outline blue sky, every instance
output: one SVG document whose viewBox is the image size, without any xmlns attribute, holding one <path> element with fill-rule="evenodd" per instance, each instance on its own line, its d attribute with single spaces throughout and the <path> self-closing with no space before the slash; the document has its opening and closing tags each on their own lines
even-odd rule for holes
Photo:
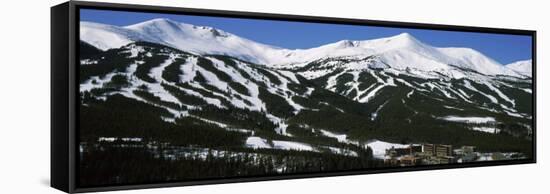
<svg viewBox="0 0 550 194">
<path fill-rule="evenodd" d="M 134 12 L 114 11 L 82 9 L 80 15 L 82 21 L 89 21 L 120 26 L 133 24 L 156 18 L 167 18 L 177 21 L 196 25 L 213 27 L 262 43 L 290 49 L 299 48 L 309 48 L 346 39 L 351 40 L 364 40 L 391 36 L 406 32 L 423 42 L 438 47 L 468 47 L 479 51 L 501 63 L 505 64 L 520 60 L 532 59 L 531 36 L 462 32 L 443 31 L 381 27 L 310 23 L 267 20 L 259 20 L 197 16 Z"/>
</svg>

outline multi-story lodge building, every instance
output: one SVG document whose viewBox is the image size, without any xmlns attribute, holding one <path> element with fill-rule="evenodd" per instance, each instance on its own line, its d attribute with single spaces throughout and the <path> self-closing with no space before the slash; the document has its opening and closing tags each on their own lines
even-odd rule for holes
<svg viewBox="0 0 550 194">
<path fill-rule="evenodd" d="M 392 165 L 408 166 L 412 165 L 425 164 L 445 164 L 455 162 L 455 157 L 453 157 L 453 150 L 451 145 L 433 144 L 424 144 L 422 145 L 410 145 L 409 147 L 401 148 L 391 148 L 386 150 L 386 154 L 385 163 Z"/>
</svg>

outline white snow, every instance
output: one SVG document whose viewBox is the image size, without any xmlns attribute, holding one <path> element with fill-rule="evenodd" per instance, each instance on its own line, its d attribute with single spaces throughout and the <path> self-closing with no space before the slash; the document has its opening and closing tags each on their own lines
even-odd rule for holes
<svg viewBox="0 0 550 194">
<path fill-rule="evenodd" d="M 505 113 L 510 116 L 521 118 L 526 118 L 528 117 L 521 114 L 512 112 L 505 110 L 504 111 Z"/>
<path fill-rule="evenodd" d="M 310 145 L 305 143 L 289 141 L 284 141 L 276 140 L 272 141 L 273 146 L 269 144 L 268 140 L 260 137 L 255 136 L 251 136 L 247 138 L 245 145 L 247 147 L 255 149 L 273 149 L 286 150 L 307 151 L 311 151 L 318 152 L 318 150 L 314 148 Z M 321 147 L 329 149 L 332 153 L 342 155 L 357 157 L 359 155 L 355 151 L 339 148 L 328 146 L 323 146 Z"/>
<path fill-rule="evenodd" d="M 395 78 L 395 80 L 409 87 L 414 88 L 416 87 L 414 86 L 410 83 L 400 78 Z"/>
<path fill-rule="evenodd" d="M 192 81 L 195 78 L 196 74 L 196 67 L 195 67 L 197 64 L 197 57 L 189 57 L 184 64 L 180 66 L 180 69 L 183 73 L 183 75 L 180 75 L 180 82 L 182 82 L 183 83 Z"/>
<path fill-rule="evenodd" d="M 121 138 L 122 141 L 127 142 L 141 142 L 142 140 L 142 138 L 134 137 L 125 137 Z"/>
<path fill-rule="evenodd" d="M 488 75 L 501 75 L 520 76 L 519 74 L 507 68 L 501 64 L 477 51 L 473 49 L 469 48 L 438 48 L 438 50 L 448 56 L 452 57 L 453 59 L 451 64 L 455 64 L 460 67 L 469 69 L 474 70 L 480 73 Z"/>
<path fill-rule="evenodd" d="M 115 75 L 121 75 L 118 73 L 111 72 L 113 73 L 109 73 L 104 76 L 100 77 L 101 76 L 94 76 L 92 77 L 88 80 L 83 83 L 80 84 L 79 90 L 80 92 L 89 91 L 96 88 L 102 88 L 104 84 L 110 82 Z"/>
<path fill-rule="evenodd" d="M 410 92 L 406 94 L 406 97 L 409 98 L 410 98 L 410 97 L 414 92 L 414 90 L 411 90 Z"/>
<path fill-rule="evenodd" d="M 361 71 L 352 71 L 347 73 L 353 75 L 353 81 L 349 82 L 344 85 L 349 86 L 349 88 L 345 93 L 345 95 L 349 95 L 352 91 L 356 91 L 357 94 L 361 93 L 361 91 L 359 89 L 360 82 L 358 80 L 360 76 Z"/>
<path fill-rule="evenodd" d="M 311 96 L 311 95 L 313 92 L 315 88 L 311 87 L 307 87 L 307 91 L 305 92 L 304 97 L 308 97 Z"/>
<path fill-rule="evenodd" d="M 214 98 L 206 97 L 201 94 L 200 93 L 193 90 L 184 88 L 178 87 L 179 90 L 189 95 L 190 95 L 201 98 L 209 104 L 213 105 L 217 107 L 224 107 L 219 99 Z M 175 86 L 174 85 L 169 83 L 169 85 Z M 191 85 L 194 86 L 196 85 Z"/>
<path fill-rule="evenodd" d="M 498 88 L 489 83 L 485 82 L 483 83 L 490 89 L 495 92 L 498 96 L 506 101 L 510 102 L 511 103 L 514 108 L 515 106 L 515 100 L 513 100 L 500 91 Z"/>
<path fill-rule="evenodd" d="M 242 94 L 230 87 L 225 83 L 221 86 L 224 86 L 234 94 L 238 94 L 240 97 L 245 99 L 252 103 L 252 105 L 248 105 L 242 101 L 242 100 L 232 96 L 230 100 L 232 104 L 238 107 L 247 109 L 255 111 L 259 111 L 263 109 L 265 110 L 265 106 L 259 97 L 259 89 L 258 85 L 243 77 L 240 72 L 232 67 L 225 64 L 224 62 L 214 58 L 208 57 L 208 59 L 212 61 L 216 65 L 217 69 L 224 72 L 231 77 L 232 81 L 239 83 L 247 88 L 249 96 Z M 236 64 L 244 70 L 245 65 L 240 63 Z M 207 73 L 202 75 L 214 75 L 211 73 Z M 204 69 L 200 68 L 200 72 Z M 252 70 L 248 69 L 249 73 Z M 216 82 L 222 82 L 217 80 Z"/>
<path fill-rule="evenodd" d="M 319 70 L 313 70 L 300 72 L 297 74 L 299 74 L 304 77 L 311 80 L 311 79 L 315 79 L 323 76 L 334 71 L 333 69 L 323 69 Z"/>
<path fill-rule="evenodd" d="M 470 101 L 469 98 L 470 96 L 464 94 L 462 90 L 461 91 L 459 87 L 457 91 L 454 87 L 448 86 L 445 88 L 447 89 L 464 100 L 465 101 L 469 103 L 472 103 L 471 99 Z"/>
<path fill-rule="evenodd" d="M 80 60 L 80 65 L 89 65 L 98 64 L 98 61 L 97 60 L 83 59 L 85 60 Z"/>
<path fill-rule="evenodd" d="M 176 118 L 168 117 L 161 116 L 161 119 L 166 122 L 175 124 L 176 122 Z"/>
<path fill-rule="evenodd" d="M 532 90 L 527 88 L 519 88 L 522 90 L 526 92 L 531 94 L 532 92 Z"/>
<path fill-rule="evenodd" d="M 458 90 L 460 93 L 461 94 L 465 97 L 468 98 L 472 97 L 471 96 L 464 92 L 462 89 L 458 88 Z"/>
<path fill-rule="evenodd" d="M 387 85 L 383 84 L 378 86 L 377 87 L 369 92 L 366 96 L 359 99 L 358 102 L 363 103 L 368 103 L 368 101 L 370 101 L 376 94 L 379 90 L 386 86 Z"/>
<path fill-rule="evenodd" d="M 340 76 L 346 73 L 347 72 L 343 71 L 339 73 L 328 78 L 327 80 L 327 84 L 325 88 L 333 92 L 337 91 L 336 90 L 337 81 L 339 77 Z"/>
<path fill-rule="evenodd" d="M 474 70 L 483 74 L 492 75 L 501 75 L 522 76 L 517 71 L 505 67 L 492 59 L 475 50 L 467 48 L 439 48 L 423 43 L 406 32 L 395 36 L 370 40 L 355 41 L 351 40 L 344 40 L 307 49 L 285 49 L 256 42 L 215 28 L 203 26 L 197 26 L 165 19 L 159 18 L 124 27 L 87 22 L 81 22 L 80 29 L 80 39 L 103 50 L 118 48 L 131 42 L 140 41 L 152 42 L 169 46 L 193 53 L 204 54 L 219 54 L 232 56 L 255 63 L 282 66 L 304 65 L 306 62 L 328 57 L 337 57 L 354 56 L 358 57 L 377 56 L 375 60 L 368 62 L 370 66 L 385 68 L 388 64 L 395 69 L 403 70 L 412 68 L 423 71 L 438 71 L 459 78 L 465 76 L 456 72 L 454 67 L 449 64 Z M 316 75 L 308 75 L 313 78 Z"/>
<path fill-rule="evenodd" d="M 132 45 L 128 48 L 131 49 L 127 52 L 130 52 L 131 55 L 127 58 L 134 58 L 136 57 L 141 53 L 145 51 L 143 47 L 134 45 Z"/>
<path fill-rule="evenodd" d="M 532 60 L 521 60 L 523 61 L 519 61 L 511 63 L 506 65 L 506 67 L 520 74 L 528 77 L 532 77 Z"/>
<path fill-rule="evenodd" d="M 271 93 L 282 97 L 286 100 L 288 104 L 294 108 L 294 114 L 298 114 L 304 107 L 299 104 L 298 104 L 292 100 L 292 97 L 297 94 L 293 91 L 288 88 L 288 84 L 292 82 L 279 74 L 281 72 L 277 71 L 274 71 L 266 69 L 265 70 L 273 75 L 281 82 L 278 87 L 274 87 L 275 84 L 270 81 L 269 79 L 263 80 L 266 84 L 268 86 L 267 90 Z"/>
<path fill-rule="evenodd" d="M 296 78 L 296 74 L 292 73 L 293 72 L 280 70 L 278 72 L 280 73 L 287 78 L 289 78 L 292 82 L 300 84 L 298 83 L 300 83 L 297 77 Z"/>
<path fill-rule="evenodd" d="M 149 92 L 158 97 L 163 101 L 170 102 L 180 105 L 183 103 L 178 100 L 178 99 L 169 92 L 166 90 L 164 88 L 160 83 L 150 83 L 143 81 L 139 79 L 135 79 L 133 86 L 135 86 L 146 85 L 149 90 Z"/>
<path fill-rule="evenodd" d="M 387 80 L 385 81 L 373 71 L 369 71 L 370 75 L 374 77 L 377 81 L 377 83 L 381 83 L 381 85 L 376 86 L 374 89 L 370 90 L 374 85 L 369 86 L 366 90 L 360 92 L 358 88 L 357 91 L 357 95 L 354 99 L 361 103 L 367 103 L 373 98 L 374 98 L 378 91 L 387 86 L 395 87 L 397 86 L 394 81 L 394 78 L 386 75 L 382 70 L 380 73 L 382 75 L 387 76 Z M 367 95 L 363 96 L 363 94 L 368 91 Z M 398 81 L 402 82 L 399 80 L 398 80 Z"/>
<path fill-rule="evenodd" d="M 358 156 L 357 152 L 354 151 L 341 148 L 338 148 L 329 146 L 325 146 L 325 148 L 328 148 L 332 153 L 342 155 L 356 157 Z"/>
<path fill-rule="evenodd" d="M 384 84 L 385 83 L 383 79 L 382 79 L 377 75 L 376 74 L 374 71 L 369 71 L 369 72 L 371 75 L 372 76 L 376 79 L 378 83 L 380 83 Z"/>
<path fill-rule="evenodd" d="M 378 116 L 379 115 L 379 111 L 389 102 L 389 100 L 385 102 L 376 109 L 375 112 L 371 113 L 371 120 L 375 120 Z"/>
<path fill-rule="evenodd" d="M 320 130 L 323 135 L 329 137 L 334 138 L 338 140 L 338 142 L 345 143 L 349 143 L 349 141 L 347 139 L 347 135 L 345 134 L 338 134 L 325 130 Z"/>
<path fill-rule="evenodd" d="M 274 140 L 272 141 L 274 146 L 273 147 L 277 149 L 289 150 L 306 151 L 316 151 L 313 147 L 308 144 L 304 143 L 290 141 L 286 141 Z"/>
<path fill-rule="evenodd" d="M 251 136 L 252 137 L 248 137 L 246 141 L 246 146 L 249 147 L 256 149 L 259 148 L 272 148 L 272 146 L 266 141 L 268 140 L 259 137 Z"/>
<path fill-rule="evenodd" d="M 226 92 L 228 91 L 228 83 L 218 78 L 217 75 L 197 65 L 196 67 L 197 71 L 201 73 L 206 80 L 207 84 L 208 84 L 215 87 L 220 90 Z"/>
<path fill-rule="evenodd" d="M 475 92 L 477 92 L 488 98 L 490 101 L 496 104 L 498 104 L 498 100 L 493 96 L 480 91 L 477 89 L 472 85 L 471 84 L 468 80 L 464 80 L 464 86 L 469 89 Z"/>
<path fill-rule="evenodd" d="M 492 156 L 492 153 L 477 153 L 478 158 L 477 161 L 491 161 L 493 160 Z"/>
<path fill-rule="evenodd" d="M 500 129 L 499 129 L 495 127 L 473 127 L 470 129 L 477 131 L 485 132 L 487 133 L 491 133 L 495 134 L 500 132 Z"/>
<path fill-rule="evenodd" d="M 527 69 L 524 64 L 504 66 L 472 49 L 462 48 L 438 48 L 423 43 L 406 33 L 391 37 L 372 40 L 356 41 L 347 40 L 321 46 L 316 48 L 291 50 L 262 44 L 213 28 L 180 23 L 165 19 L 156 19 L 138 24 L 122 27 L 85 22 L 81 22 L 81 40 L 91 44 L 103 50 L 120 47 L 136 41 L 145 41 L 158 43 L 194 53 L 205 54 L 222 54 L 237 57 L 248 61 L 281 67 L 291 67 L 295 65 L 303 65 L 308 61 L 329 57 L 342 56 L 353 58 L 372 56 L 369 60 L 349 63 L 341 72 L 328 78 L 327 89 L 335 91 L 338 78 L 346 73 L 353 75 L 353 81 L 344 84 L 348 87 L 346 94 L 356 91 L 357 95 L 353 99 L 366 104 L 387 86 L 395 86 L 400 83 L 413 89 L 405 96 L 423 94 L 415 91 L 427 91 L 414 85 L 420 85 L 433 91 L 438 89 L 448 98 L 456 99 L 455 95 L 469 102 L 470 95 L 460 89 L 454 90 L 451 85 L 433 81 L 420 84 L 414 81 L 410 83 L 400 78 L 390 76 L 402 74 L 415 75 L 421 78 L 464 79 L 463 84 L 467 89 L 485 96 L 493 103 L 499 104 L 499 99 L 475 88 L 468 79 L 476 83 L 484 84 L 501 99 L 512 104 L 512 108 L 501 105 L 507 115 L 519 117 L 525 116 L 514 111 L 515 101 L 500 90 L 494 83 L 472 78 L 471 74 L 458 70 L 455 66 L 474 70 L 480 73 L 490 75 L 504 75 L 517 76 L 526 73 L 519 71 Z M 309 87 L 304 94 L 297 94 L 288 88 L 288 84 L 300 82 L 294 72 L 283 70 L 265 69 L 278 79 L 282 84 L 276 85 L 247 64 L 235 60 L 239 70 L 213 57 L 206 57 L 215 64 L 217 69 L 227 74 L 233 81 L 241 84 L 248 90 L 248 94 L 243 94 L 230 87 L 226 81 L 222 80 L 215 74 L 197 65 L 197 57 L 190 57 L 179 67 L 183 73 L 180 77 L 180 83 L 188 83 L 191 87 L 208 91 L 227 100 L 235 107 L 256 111 L 269 111 L 259 97 L 259 86 L 254 82 L 263 82 L 270 93 L 283 97 L 294 109 L 295 114 L 305 108 L 291 99 L 297 95 L 308 97 L 315 89 Z M 80 85 L 80 90 L 85 92 L 109 82 L 113 76 L 119 74 L 128 76 L 132 86 L 121 92 L 125 96 L 145 101 L 131 92 L 141 85 L 146 85 L 150 92 L 164 101 L 186 106 L 162 87 L 160 83 L 164 82 L 175 87 L 175 83 L 169 83 L 161 77 L 164 68 L 173 63 L 177 55 L 172 57 L 150 70 L 149 75 L 158 83 L 147 83 L 132 75 L 139 62 L 130 66 L 127 72 L 113 72 L 101 77 L 94 77 Z M 291 150 L 318 151 L 310 145 L 298 142 L 274 140 L 271 145 L 267 140 L 260 137 L 252 136 L 246 140 L 246 146 L 253 148 L 267 148 Z M 445 121 L 471 123 L 487 123 L 496 122 L 494 117 L 452 116 L 438 117 Z M 365 145 L 372 148 L 377 158 L 383 158 L 386 149 L 393 147 L 407 147 L 408 145 L 397 144 L 374 140 Z M 327 69 L 306 71 L 298 73 L 309 79 L 320 77 L 334 71 L 340 63 L 332 62 Z M 285 119 L 267 113 L 267 118 L 276 125 L 276 133 L 291 136 L 286 130 L 288 126 Z M 198 97 L 215 106 L 224 107 L 219 99 L 206 97 L 192 89 L 177 87 L 184 93 Z M 378 82 L 359 92 L 359 74 L 367 71 Z M 203 75 L 208 85 L 232 94 L 228 95 L 209 90 L 192 80 L 199 73 Z M 334 138 L 343 143 L 358 143 L 348 140 L 346 134 L 337 134 L 324 130 L 320 130 L 323 135 Z M 129 51 L 132 58 L 144 53 L 143 47 L 132 47 Z M 498 129 L 485 127 L 473 127 L 472 130 L 496 133 Z M 191 116 L 184 112 L 164 107 L 176 117 L 180 115 Z M 169 122 L 174 122 L 175 118 L 162 118 Z M 252 80 L 246 79 L 243 73 L 251 76 Z M 383 105 L 374 113 L 374 119 Z M 447 108 L 461 110 L 455 107 L 444 106 Z M 89 61 L 84 61 L 85 65 L 94 63 Z M 335 152 L 341 152 L 334 148 L 328 147 Z M 520 70 L 511 67 L 521 66 Z M 252 103 L 247 105 L 243 99 Z M 219 122 L 219 126 L 228 126 Z M 530 93 L 530 89 L 522 89 Z M 105 139 L 101 141 L 112 141 Z"/>
<path fill-rule="evenodd" d="M 448 121 L 454 122 L 473 123 L 484 123 L 495 122 L 496 120 L 492 117 L 469 117 L 451 116 L 447 116 L 439 118 Z"/>
<path fill-rule="evenodd" d="M 284 120 L 271 114 L 267 113 L 266 116 L 269 120 L 277 126 L 275 130 L 278 134 L 284 135 L 288 136 L 289 135 L 286 131 L 288 124 L 286 124 Z"/>
<path fill-rule="evenodd" d="M 458 110 L 463 111 L 464 109 L 459 108 L 445 105 L 442 106 L 448 109 Z"/>
<path fill-rule="evenodd" d="M 171 102 L 179 105 L 183 105 L 179 100 L 163 88 L 160 82 L 164 81 L 161 75 L 162 71 L 158 71 L 158 69 L 153 71 L 154 67 L 149 74 L 151 76 L 158 82 L 156 83 L 149 83 L 142 80 L 135 76 L 134 75 L 137 68 L 138 64 L 131 64 L 126 70 L 125 75 L 126 75 L 132 86 L 128 88 L 123 89 L 125 96 L 136 99 L 140 99 L 146 102 L 146 101 L 134 95 L 132 92 L 134 90 L 138 87 L 143 85 L 147 86 L 149 92 L 155 96 L 159 97 L 162 101 Z M 164 69 L 165 66 L 170 64 L 174 60 L 176 56 L 172 56 L 166 60 L 160 65 L 162 67 L 155 67 L 157 68 Z M 172 111 L 170 112 L 178 113 L 180 111 Z M 168 108 L 166 109 L 171 111 Z"/>
<path fill-rule="evenodd" d="M 159 83 L 163 82 L 162 73 L 166 67 L 174 62 L 176 57 L 175 55 L 170 55 L 169 59 L 168 59 L 162 63 L 157 67 L 152 68 L 148 74 L 148 75 L 154 79 Z"/>
<path fill-rule="evenodd" d="M 440 91 L 446 98 L 455 99 L 456 99 L 455 97 L 451 96 L 451 94 L 447 91 L 444 89 L 447 87 L 443 86 L 442 86 L 437 83 L 433 82 L 433 83 L 428 82 L 423 84 L 428 84 L 430 88 L 430 90 L 433 90 L 434 88 Z"/>
<path fill-rule="evenodd" d="M 387 149 L 394 148 L 404 148 L 409 147 L 409 145 L 399 144 L 386 142 L 378 140 L 373 140 L 366 144 L 366 145 L 372 149 L 374 158 L 383 159 Z"/>
<path fill-rule="evenodd" d="M 113 48 L 118 48 L 125 45 L 130 43 L 136 40 L 140 37 L 139 33 L 126 29 L 116 26 L 102 24 L 89 22 L 80 22 L 80 40 L 88 43 L 102 50 L 107 50 Z M 135 37 L 137 39 L 131 39 Z"/>
<path fill-rule="evenodd" d="M 115 137 L 99 137 L 98 140 L 98 142 L 113 142 L 117 140 L 117 138 Z"/>
</svg>

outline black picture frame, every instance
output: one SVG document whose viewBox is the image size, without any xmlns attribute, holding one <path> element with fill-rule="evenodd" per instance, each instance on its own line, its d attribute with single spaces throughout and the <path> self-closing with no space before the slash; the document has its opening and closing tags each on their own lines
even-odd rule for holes
<svg viewBox="0 0 550 194">
<path fill-rule="evenodd" d="M 294 15 L 232 11 L 184 8 L 92 2 L 76 1 L 70 1 L 51 8 L 51 186 L 68 193 L 152 188 L 212 184 L 275 180 L 335 176 L 370 174 L 394 172 L 447 169 L 471 167 L 481 167 L 503 165 L 536 163 L 536 92 L 536 31 L 526 30 L 477 27 L 388 21 Z M 447 164 L 439 165 L 390 168 L 322 173 L 315 173 L 269 176 L 203 180 L 198 181 L 172 182 L 132 185 L 118 185 L 89 188 L 80 188 L 75 184 L 78 177 L 78 132 L 78 91 L 78 72 L 79 66 L 77 61 L 79 52 L 79 11 L 83 8 L 110 10 L 148 12 L 238 18 L 261 19 L 355 25 L 367 25 L 372 26 L 438 30 L 446 31 L 477 32 L 501 34 L 526 35 L 532 37 L 532 57 L 533 73 L 532 77 L 533 127 L 533 158 L 525 159 L 501 161 L 492 161 L 477 163 Z"/>
</svg>

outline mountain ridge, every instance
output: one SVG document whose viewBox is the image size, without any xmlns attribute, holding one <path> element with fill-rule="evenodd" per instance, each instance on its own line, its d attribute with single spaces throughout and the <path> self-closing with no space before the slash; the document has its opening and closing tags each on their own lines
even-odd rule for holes
<svg viewBox="0 0 550 194">
<path fill-rule="evenodd" d="M 507 72 L 494 66 L 500 65 L 477 51 L 460 48 L 441 49 L 424 44 L 409 34 L 365 41 L 345 40 L 306 50 L 290 50 L 257 43 L 214 28 L 183 24 L 163 19 L 158 19 L 124 27 L 82 22 L 79 55 L 79 148 L 83 174 L 94 175 L 83 180 L 90 185 L 101 184 L 107 180 L 135 181 L 148 180 L 159 172 L 171 172 L 167 177 L 171 180 L 216 177 L 222 172 L 237 176 L 331 171 L 403 166 L 398 163 L 386 163 L 387 159 L 393 159 L 393 151 L 415 145 L 448 145 L 457 150 L 467 146 L 475 149 L 474 155 L 463 156 L 459 154 L 441 161 L 430 155 L 413 155 L 422 157 L 417 164 L 426 165 L 475 162 L 489 160 L 513 160 L 533 157 L 533 83 L 528 76 L 520 76 L 517 69 L 512 76 L 489 75 L 481 72 Z M 122 176 L 118 169 L 130 171 L 129 176 Z M 260 63 L 261 59 L 286 63 Z M 479 63 L 488 69 L 471 66 Z M 510 65 L 523 67 L 528 65 Z"/>
<path fill-rule="evenodd" d="M 151 111 L 148 119 L 184 128 L 191 124 L 206 128 L 215 127 L 218 134 L 238 132 L 240 140 L 236 143 L 245 148 L 260 148 L 280 150 L 296 150 L 354 155 L 369 147 L 374 140 L 404 144 L 425 142 L 438 143 L 452 143 L 456 145 L 476 145 L 485 150 L 501 150 L 500 146 L 488 145 L 468 139 L 458 140 L 451 138 L 467 134 L 472 135 L 486 133 L 483 138 L 513 141 L 512 137 L 529 138 L 531 129 L 529 122 L 532 117 L 530 104 L 531 86 L 529 80 L 492 77 L 472 72 L 465 72 L 462 78 L 449 79 L 448 75 L 434 74 L 429 76 L 406 70 L 402 71 L 369 65 L 376 62 L 376 57 L 369 57 L 359 60 L 352 58 L 330 58 L 312 62 L 302 69 L 274 69 L 267 66 L 250 63 L 233 57 L 220 55 L 197 55 L 159 44 L 144 42 L 137 42 L 115 49 L 111 49 L 87 56 L 81 56 L 80 93 L 84 112 L 115 105 L 126 108 L 140 102 L 142 109 Z M 304 72 L 311 71 L 310 67 L 325 69 L 328 73 L 315 77 L 302 76 Z M 111 137 L 118 130 L 102 131 L 102 137 Z M 347 152 L 342 147 L 352 146 L 354 152 Z M 375 153 L 384 153 L 383 148 L 375 148 Z M 492 128 L 494 132 L 486 132 L 485 128 Z M 503 150 L 516 150 L 513 146 Z"/>
<path fill-rule="evenodd" d="M 121 47 L 131 42 L 142 41 L 158 43 L 190 52 L 201 54 L 218 54 L 232 56 L 255 63 L 286 67 L 309 62 L 323 58 L 348 56 L 365 57 L 375 55 L 380 57 L 382 61 L 394 68 L 403 70 L 411 67 L 426 71 L 449 71 L 451 65 L 469 69 L 488 75 L 504 75 L 521 77 L 525 75 L 509 69 L 492 59 L 475 50 L 468 48 L 457 48 L 451 47 L 441 48 L 428 45 L 420 41 L 408 33 L 404 33 L 390 37 L 367 40 L 343 40 L 307 49 L 286 49 L 256 42 L 215 28 L 182 23 L 167 19 L 158 18 L 131 25 L 121 27 L 90 22 L 81 22 L 81 40 L 104 50 Z"/>
<path fill-rule="evenodd" d="M 532 60 L 530 59 L 528 60 L 522 60 L 511 63 L 506 65 L 506 67 L 515 71 L 517 71 L 516 72 L 529 77 L 532 77 Z"/>
</svg>

